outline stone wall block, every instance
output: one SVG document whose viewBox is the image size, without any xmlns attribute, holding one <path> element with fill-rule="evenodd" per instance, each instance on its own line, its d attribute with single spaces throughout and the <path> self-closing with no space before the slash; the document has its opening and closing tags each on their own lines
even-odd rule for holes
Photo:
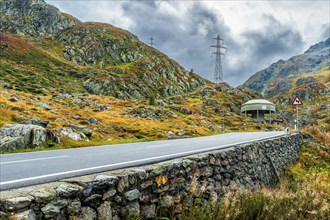
<svg viewBox="0 0 330 220">
<path fill-rule="evenodd" d="M 138 189 L 134 189 L 125 193 L 125 198 L 129 201 L 133 201 L 138 199 L 140 195 L 140 191 Z"/>
<path fill-rule="evenodd" d="M 107 201 L 105 201 L 105 202 L 101 204 L 99 208 L 97 209 L 98 211 L 98 219 L 101 220 L 112 220 L 112 212 L 111 203 Z"/>
<path fill-rule="evenodd" d="M 65 183 L 62 184 L 55 188 L 56 194 L 60 197 L 68 198 L 75 197 L 81 194 L 83 190 L 83 187 L 77 185 Z"/>
<path fill-rule="evenodd" d="M 81 208 L 81 212 L 79 216 L 78 217 L 79 220 L 95 220 L 97 219 L 97 215 L 95 211 L 91 208 L 87 206 L 85 206 Z"/>
<path fill-rule="evenodd" d="M 27 197 L 17 197 L 4 200 L 6 201 L 1 202 L 2 206 L 9 212 L 21 210 L 27 208 L 31 203 L 33 199 L 33 197 L 29 196 L 25 196 Z"/>
<path fill-rule="evenodd" d="M 121 177 L 118 183 L 117 190 L 118 192 L 122 192 L 127 188 L 129 187 L 129 180 L 128 175 L 125 175 L 121 176 Z"/>
</svg>

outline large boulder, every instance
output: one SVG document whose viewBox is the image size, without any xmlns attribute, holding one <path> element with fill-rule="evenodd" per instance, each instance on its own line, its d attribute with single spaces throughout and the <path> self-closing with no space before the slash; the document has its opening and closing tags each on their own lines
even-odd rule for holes
<svg viewBox="0 0 330 220">
<path fill-rule="evenodd" d="M 14 150 L 19 148 L 36 147 L 41 145 L 46 141 L 47 137 L 47 130 L 41 126 L 28 124 L 29 125 L 21 124 L 7 124 L 1 129 L 0 130 L 0 151 L 2 152 L 6 152 Z"/>
</svg>

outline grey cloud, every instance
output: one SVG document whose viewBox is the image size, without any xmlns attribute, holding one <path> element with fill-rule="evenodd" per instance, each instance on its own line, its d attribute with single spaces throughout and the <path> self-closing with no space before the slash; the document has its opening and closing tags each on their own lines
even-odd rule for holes
<svg viewBox="0 0 330 220">
<path fill-rule="evenodd" d="M 249 40 L 251 48 L 253 52 L 254 57 L 258 59 L 258 60 L 267 58 L 271 58 L 275 56 L 282 56 L 292 51 L 297 51 L 302 48 L 303 42 L 302 37 L 298 31 L 289 26 L 281 25 L 273 16 L 269 15 L 264 15 L 264 19 L 267 23 L 263 30 L 259 31 L 254 31 L 246 32 L 243 36 Z"/>
<path fill-rule="evenodd" d="M 147 43 L 149 38 L 152 36 L 156 39 L 157 48 L 171 57 L 176 60 L 188 70 L 192 69 L 203 77 L 213 81 L 215 56 L 211 57 L 212 51 L 208 48 L 212 44 L 212 40 L 218 33 L 223 37 L 228 48 L 228 59 L 223 64 L 224 80 L 234 86 L 240 85 L 251 76 L 251 75 L 281 58 L 288 58 L 301 49 L 303 42 L 299 32 L 288 25 L 281 25 L 272 15 L 264 15 L 263 19 L 266 23 L 263 30 L 258 30 L 246 32 L 241 36 L 242 42 L 237 42 L 233 40 L 231 30 L 225 23 L 221 15 L 209 10 L 201 2 L 196 2 L 189 6 L 187 11 L 184 16 L 184 19 L 166 13 L 160 9 L 159 5 L 153 4 L 149 1 L 124 3 L 123 7 L 126 13 L 136 24 L 130 31 L 139 36 L 141 40 Z M 230 59 L 238 59 L 239 62 L 235 64 L 230 63 Z M 168 2 L 176 7 L 175 2 Z M 242 45 L 243 40 L 248 43 Z"/>
<path fill-rule="evenodd" d="M 330 36 L 330 24 L 324 24 L 322 27 L 323 31 L 322 32 L 322 36 L 321 34 L 322 38 L 321 40 L 325 40 L 329 38 Z"/>
<path fill-rule="evenodd" d="M 250 76 L 256 72 L 264 68 L 268 67 L 271 63 L 275 62 L 280 59 L 288 59 L 293 55 L 299 53 L 303 47 L 304 43 L 302 37 L 298 31 L 288 25 L 283 25 L 278 22 L 273 16 L 269 15 L 264 15 L 264 19 L 266 23 L 262 30 L 257 30 L 246 32 L 242 35 L 242 39 L 244 39 L 247 43 L 244 45 L 240 45 L 242 51 L 248 56 L 245 60 L 241 60 L 241 65 L 232 67 L 229 67 L 228 72 L 232 73 L 231 76 L 232 80 L 242 83 L 242 81 L 236 79 L 242 79 L 246 80 Z M 239 54 L 235 54 L 236 56 L 240 56 Z"/>
<path fill-rule="evenodd" d="M 160 6 L 163 1 L 117 1 L 101 2 L 109 7 L 109 14 L 114 6 L 120 7 L 123 12 L 124 18 L 118 18 L 119 23 L 113 24 L 120 27 L 120 20 L 129 19 L 132 23 L 128 30 L 139 37 L 143 42 L 148 43 L 150 37 L 154 37 L 157 45 L 155 47 L 177 61 L 188 70 L 192 69 L 201 76 L 212 81 L 213 79 L 215 56 L 211 57 L 212 51 L 208 49 L 212 42 L 213 38 L 219 34 L 223 37 L 228 48 L 228 53 L 223 65 L 224 77 L 225 81 L 234 86 L 240 85 L 254 73 L 268 66 L 279 59 L 286 59 L 298 53 L 301 49 L 303 45 L 302 38 L 299 32 L 289 24 L 285 25 L 281 24 L 272 15 L 264 15 L 263 20 L 264 25 L 262 29 L 246 32 L 241 35 L 239 39 L 233 37 L 229 25 L 228 27 L 220 13 L 213 11 L 206 7 L 203 2 L 195 1 L 181 2 L 169 1 L 165 2 L 171 5 L 180 13 L 174 14 L 163 10 Z M 87 10 L 86 6 L 82 2 L 70 3 L 65 2 L 66 5 L 58 3 L 57 4 L 70 9 L 68 12 L 78 10 L 74 7 L 81 7 L 85 14 L 91 15 L 93 10 Z M 324 35 L 329 31 L 329 27 L 325 27 Z M 237 60 L 236 64 L 233 60 Z"/>
<path fill-rule="evenodd" d="M 208 49 L 212 42 L 212 39 L 219 33 L 224 33 L 229 32 L 229 28 L 225 25 L 221 16 L 210 11 L 200 3 L 196 2 L 186 8 L 188 10 L 183 19 L 166 13 L 160 9 L 159 5 L 150 5 L 143 2 L 126 3 L 123 8 L 125 9 L 127 15 L 131 17 L 137 24 L 130 30 L 141 38 L 140 39 L 147 43 L 149 38 L 152 36 L 156 39 L 157 48 L 176 60 L 188 70 L 192 69 L 203 77 L 212 80 L 213 76 L 214 61 L 211 58 L 211 51 Z M 168 2 L 176 7 L 175 2 Z"/>
</svg>

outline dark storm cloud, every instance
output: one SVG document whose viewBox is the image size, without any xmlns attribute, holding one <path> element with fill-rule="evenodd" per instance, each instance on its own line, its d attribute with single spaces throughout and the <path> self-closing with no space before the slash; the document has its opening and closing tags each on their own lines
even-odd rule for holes
<svg viewBox="0 0 330 220">
<path fill-rule="evenodd" d="M 261 30 L 252 30 L 244 33 L 238 41 L 233 40 L 232 34 L 229 27 L 225 23 L 221 15 L 214 12 L 197 2 L 191 4 L 186 7 L 183 15 L 164 10 L 160 2 L 140 1 L 126 3 L 122 6 L 126 15 L 130 17 L 135 22 L 135 26 L 129 30 L 141 38 L 140 39 L 148 44 L 150 36 L 154 37 L 157 45 L 156 48 L 165 53 L 176 60 L 188 70 L 192 69 L 203 77 L 212 81 L 214 73 L 214 64 L 215 56 L 211 57 L 212 51 L 208 49 L 212 42 L 213 38 L 219 34 L 223 37 L 228 48 L 228 53 L 223 65 L 224 76 L 224 80 L 234 86 L 240 85 L 251 76 L 251 75 L 281 58 L 287 58 L 301 49 L 303 42 L 299 32 L 293 29 L 289 26 L 282 25 L 273 17 L 269 15 L 264 15 L 263 19 L 265 24 Z M 169 7 L 173 6 L 174 11 L 180 8 L 173 2 L 165 2 Z"/>
<path fill-rule="evenodd" d="M 298 54 L 301 50 L 304 44 L 301 34 L 291 26 L 280 24 L 272 15 L 263 15 L 264 25 L 262 29 L 248 31 L 242 34 L 241 38 L 245 43 L 239 46 L 240 51 L 245 54 L 245 59 L 240 59 L 240 64 L 238 65 L 228 67 L 229 79 L 227 79 L 237 85 L 235 82 L 243 83 L 240 79 L 244 79 L 244 82 L 249 76 L 262 69 L 268 67 L 271 63 L 276 62 L 280 59 L 288 59 L 294 54 Z M 232 54 L 235 56 L 243 56 L 241 55 L 236 52 Z M 234 42 L 234 45 L 240 42 Z"/>
<path fill-rule="evenodd" d="M 253 49 L 254 53 L 253 54 L 254 58 L 258 59 L 258 60 L 286 54 L 291 51 L 299 50 L 303 43 L 302 38 L 299 32 L 292 29 L 292 27 L 288 26 L 281 25 L 273 16 L 268 15 L 264 15 L 264 20 L 265 18 L 266 24 L 264 30 L 252 31 L 247 32 L 242 35 L 251 42 L 249 46 Z"/>
<path fill-rule="evenodd" d="M 188 70 L 192 69 L 204 77 L 212 80 L 213 76 L 214 61 L 211 58 L 211 52 L 208 47 L 212 44 L 212 39 L 219 33 L 223 35 L 229 32 L 229 28 L 225 25 L 221 15 L 215 13 L 209 10 L 204 6 L 197 2 L 189 5 L 180 13 L 176 7 L 174 2 L 165 2 L 169 8 L 173 7 L 174 12 L 164 10 L 164 5 L 156 4 L 150 4 L 150 2 L 136 2 L 124 4 L 123 8 L 126 14 L 132 18 L 136 24 L 131 30 L 134 33 L 139 36 L 140 40 L 148 43 L 150 36 L 154 37 L 157 45 L 156 48 L 160 50 L 176 60 Z"/>
</svg>

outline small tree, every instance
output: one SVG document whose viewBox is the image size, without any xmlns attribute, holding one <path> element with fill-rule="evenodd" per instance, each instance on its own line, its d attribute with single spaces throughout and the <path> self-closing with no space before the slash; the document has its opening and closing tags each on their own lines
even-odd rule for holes
<svg viewBox="0 0 330 220">
<path fill-rule="evenodd" d="M 155 106 L 156 105 L 156 101 L 154 96 L 152 95 L 150 95 L 149 98 L 149 105 Z"/>
</svg>

